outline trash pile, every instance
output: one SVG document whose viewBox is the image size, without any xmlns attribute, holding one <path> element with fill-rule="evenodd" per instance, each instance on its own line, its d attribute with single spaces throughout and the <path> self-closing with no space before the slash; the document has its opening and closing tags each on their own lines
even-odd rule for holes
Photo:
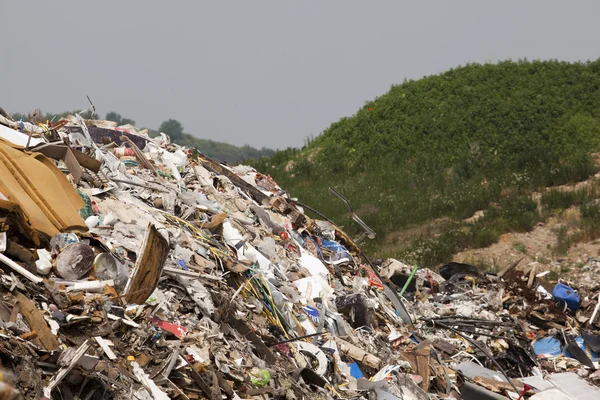
<svg viewBox="0 0 600 400">
<path fill-rule="evenodd" d="M 76 115 L 52 124 L 32 124 L 0 116 L 0 338 L 0 399 L 357 399 L 568 399 L 599 398 L 598 354 L 600 346 L 599 286 L 588 288 L 586 296 L 565 282 L 550 286 L 532 265 L 517 272 L 515 264 L 496 274 L 484 273 L 467 264 L 450 263 L 435 271 L 410 267 L 394 259 L 371 261 L 345 232 L 324 217 L 312 218 L 270 178 L 245 165 L 233 167 L 216 162 L 196 150 L 172 144 L 165 134 L 154 138 L 132 126 L 119 126 L 109 121 L 85 120 Z"/>
</svg>

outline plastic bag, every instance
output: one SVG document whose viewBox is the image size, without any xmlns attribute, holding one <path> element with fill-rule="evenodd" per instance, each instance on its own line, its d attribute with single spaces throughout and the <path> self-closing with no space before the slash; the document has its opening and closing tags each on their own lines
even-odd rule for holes
<svg viewBox="0 0 600 400">
<path fill-rule="evenodd" d="M 254 367 L 249 372 L 251 383 L 259 387 L 262 387 L 268 384 L 271 378 L 270 374 L 267 370 Z"/>
</svg>

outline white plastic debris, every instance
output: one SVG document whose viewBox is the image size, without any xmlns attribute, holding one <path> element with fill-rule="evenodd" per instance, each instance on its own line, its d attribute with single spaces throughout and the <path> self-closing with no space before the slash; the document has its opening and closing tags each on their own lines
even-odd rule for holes
<svg viewBox="0 0 600 400">
<path fill-rule="evenodd" d="M 37 273 L 44 276 L 49 274 L 51 270 L 52 266 L 51 259 L 51 254 L 45 249 L 38 249 L 37 254 L 39 258 L 35 263 L 36 265 L 36 269 Z"/>
<path fill-rule="evenodd" d="M 73 285 L 67 287 L 65 292 L 74 292 L 79 291 L 86 292 L 101 293 L 106 285 L 114 287 L 114 280 L 107 280 L 105 281 L 88 281 L 78 282 Z"/>
<path fill-rule="evenodd" d="M 152 396 L 154 400 L 169 400 L 168 395 L 160 389 L 152 379 L 142 369 L 137 362 L 133 361 L 131 363 L 134 375 L 143 386 L 150 391 Z"/>
<path fill-rule="evenodd" d="M 88 229 L 92 229 L 98 226 L 100 222 L 100 217 L 95 215 L 92 215 L 85 220 L 85 223 L 88 228 Z"/>
</svg>

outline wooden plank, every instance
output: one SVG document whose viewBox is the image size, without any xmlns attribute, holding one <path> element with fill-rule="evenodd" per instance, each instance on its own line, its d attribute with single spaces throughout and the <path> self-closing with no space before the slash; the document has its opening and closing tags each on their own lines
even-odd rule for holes
<svg viewBox="0 0 600 400">
<path fill-rule="evenodd" d="M 154 225 L 149 224 L 142 245 L 142 249 L 138 255 L 134 269 L 128 281 L 124 292 L 126 301 L 130 304 L 143 304 L 156 288 L 169 252 L 169 246 L 167 241 L 158 231 Z"/>
<path fill-rule="evenodd" d="M 180 275 L 193 278 L 198 278 L 202 275 L 200 273 L 191 271 L 187 271 L 180 268 L 166 267 L 165 266 L 164 271 L 165 273 L 170 274 Z"/>
<path fill-rule="evenodd" d="M 418 373 L 423 379 L 420 385 L 423 390 L 427 393 L 429 392 L 430 380 L 430 350 L 416 350 L 417 362 L 417 369 Z"/>
<path fill-rule="evenodd" d="M 95 340 L 99 345 L 110 360 L 115 360 L 118 358 L 117 357 L 110 347 L 111 342 L 103 339 L 103 338 L 99 336 L 95 336 L 94 338 Z"/>
<path fill-rule="evenodd" d="M 411 364 L 411 367 L 414 372 L 422 377 L 422 381 L 419 386 L 426 392 L 428 392 L 430 383 L 430 352 L 429 348 L 422 348 L 420 349 L 415 349 L 412 351 L 405 351 L 400 354 L 401 358 Z"/>
<path fill-rule="evenodd" d="M 74 183 L 77 184 L 80 180 L 83 173 L 83 169 L 79 163 L 71 149 L 67 148 L 64 155 L 63 160 L 69 171 L 73 177 Z"/>
<path fill-rule="evenodd" d="M 337 337 L 334 339 L 338 346 L 340 353 L 350 357 L 358 362 L 362 363 L 371 368 L 375 369 L 379 369 L 383 364 L 381 359 L 376 356 L 369 353 L 351 343 L 350 343 Z"/>
<path fill-rule="evenodd" d="M 509 391 L 514 392 L 514 388 L 509 382 L 499 381 L 490 378 L 479 376 L 477 376 L 472 379 L 475 383 L 487 389 L 496 393 L 504 393 L 505 391 Z M 517 390 L 521 391 L 525 389 L 523 383 L 516 379 L 512 379 L 513 384 L 516 386 Z"/>
<path fill-rule="evenodd" d="M 498 276 L 502 278 L 505 275 L 517 266 L 524 258 L 525 257 L 521 257 L 520 259 L 513 263 L 509 265 L 502 270 L 498 273 Z"/>
<path fill-rule="evenodd" d="M 68 365 L 63 367 L 58 371 L 43 390 L 44 396 L 49 399 L 52 398 L 52 390 L 60 384 L 60 383 L 78 363 L 79 361 L 85 354 L 90 347 L 87 340 L 83 344 L 76 349 L 71 355 Z"/>
<path fill-rule="evenodd" d="M 215 373 L 210 370 L 206 370 L 202 376 L 196 371 L 191 363 L 184 356 L 184 359 L 190 368 L 190 374 L 192 378 L 201 389 L 208 399 L 213 400 L 220 400 L 221 398 L 219 387 L 218 379 Z"/>
<path fill-rule="evenodd" d="M 160 178 L 160 176 L 150 161 L 146 158 L 144 154 L 134 142 L 126 135 L 122 135 L 120 139 L 125 143 L 128 143 L 134 152 L 136 158 L 141 167 L 151 170 L 156 176 Z"/>
<path fill-rule="evenodd" d="M 537 266 L 537 263 L 533 265 L 531 269 L 528 281 L 528 286 L 531 287 L 532 287 L 535 278 Z"/>
<path fill-rule="evenodd" d="M 10 308 L 6 305 L 4 301 L 0 301 L 0 321 L 7 322 L 9 322 L 11 317 L 11 308 Z"/>
<path fill-rule="evenodd" d="M 103 162 L 97 160 L 94 158 L 75 149 L 70 149 L 74 156 L 77 160 L 80 165 L 96 173 L 99 172 Z"/>
<path fill-rule="evenodd" d="M 57 339 L 48 326 L 40 310 L 36 308 L 34 303 L 21 293 L 18 293 L 16 297 L 21 309 L 21 312 L 24 318 L 31 330 L 37 332 L 37 337 L 34 342 L 37 341 L 45 348 L 50 351 L 59 349 L 59 344 Z"/>
</svg>

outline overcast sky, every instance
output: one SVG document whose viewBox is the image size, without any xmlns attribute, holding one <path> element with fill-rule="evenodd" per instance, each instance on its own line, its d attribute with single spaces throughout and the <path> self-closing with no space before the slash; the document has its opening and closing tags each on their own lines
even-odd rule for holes
<svg viewBox="0 0 600 400">
<path fill-rule="evenodd" d="M 58 112 L 87 107 L 86 94 L 90 96 L 102 116 L 113 110 L 137 121 L 138 126 L 157 128 L 163 120 L 173 118 L 182 122 L 186 131 L 200 137 L 233 143 L 279 148 L 302 145 L 305 137 L 318 134 L 341 117 L 351 115 L 368 100 L 386 92 L 392 84 L 436 73 L 461 64 L 524 58 L 532 59 L 589 60 L 600 58 L 600 23 L 600 1 L 480 1 L 269 0 L 209 1 L 6 1 L 2 6 L 0 72 L 2 85 L 0 106 L 11 112 L 27 112 L 39 107 L 45 112 Z"/>
</svg>

